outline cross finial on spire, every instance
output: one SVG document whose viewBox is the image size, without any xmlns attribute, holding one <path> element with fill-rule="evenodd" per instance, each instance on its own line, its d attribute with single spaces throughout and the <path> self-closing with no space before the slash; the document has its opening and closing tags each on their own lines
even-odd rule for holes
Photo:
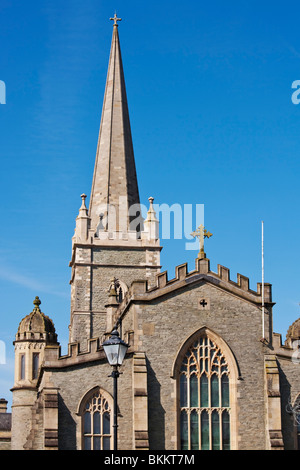
<svg viewBox="0 0 300 470">
<path fill-rule="evenodd" d="M 197 229 L 197 230 L 190 234 L 195 238 L 196 236 L 199 240 L 200 244 L 200 250 L 198 256 L 200 259 L 206 258 L 206 255 L 204 251 L 204 239 L 206 238 L 210 238 L 213 234 L 209 232 L 204 228 L 203 224 L 201 224 Z"/>
<path fill-rule="evenodd" d="M 114 21 L 114 26 L 118 26 L 117 22 L 120 21 L 122 21 L 122 19 L 117 17 L 117 16 L 116 12 L 113 18 L 110 18 L 110 20 Z"/>
</svg>

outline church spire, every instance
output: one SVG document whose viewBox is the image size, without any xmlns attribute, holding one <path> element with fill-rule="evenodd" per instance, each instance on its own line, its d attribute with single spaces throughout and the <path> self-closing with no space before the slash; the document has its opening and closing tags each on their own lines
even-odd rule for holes
<svg viewBox="0 0 300 470">
<path fill-rule="evenodd" d="M 79 342 L 82 351 L 87 349 L 89 339 L 102 336 L 112 328 L 115 323 L 116 300 L 110 296 L 108 303 L 106 294 L 113 278 L 120 287 L 118 291 L 118 303 L 125 295 L 134 279 L 142 279 L 152 286 L 156 284 L 156 276 L 160 271 L 160 254 L 161 248 L 158 236 L 158 221 L 155 216 L 151 197 L 150 206 L 145 223 L 145 230 L 143 219 L 137 220 L 141 211 L 125 85 L 118 31 L 119 18 L 116 13 L 113 19 L 113 32 L 96 157 L 89 209 L 85 205 L 86 195 L 82 194 L 82 202 L 76 222 L 75 232 L 72 241 L 72 256 L 70 264 L 72 268 L 71 287 L 70 343 Z M 103 315 L 107 311 L 106 321 Z M 110 289 L 110 295 L 114 294 Z"/>
<path fill-rule="evenodd" d="M 129 115 L 118 31 L 118 23 L 121 19 L 115 14 L 114 19 L 112 40 L 107 77 L 102 113 L 98 142 L 89 210 L 89 215 L 91 219 L 91 229 L 96 232 L 100 230 L 106 232 L 127 232 L 131 229 L 135 230 L 136 226 L 130 227 L 130 221 L 137 216 L 140 211 L 140 204 Z M 132 206 L 131 213 L 129 217 L 129 211 Z"/>
</svg>

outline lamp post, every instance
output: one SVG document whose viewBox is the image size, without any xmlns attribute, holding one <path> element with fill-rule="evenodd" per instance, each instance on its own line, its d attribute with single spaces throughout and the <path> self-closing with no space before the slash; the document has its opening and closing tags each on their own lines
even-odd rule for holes
<svg viewBox="0 0 300 470">
<path fill-rule="evenodd" d="M 117 426 L 118 428 L 117 419 L 117 395 L 118 391 L 117 386 L 117 380 L 120 374 L 118 368 L 118 367 L 122 365 L 125 356 L 128 348 L 128 344 L 127 344 L 121 339 L 117 330 L 117 326 L 115 325 L 110 337 L 110 338 L 103 343 L 103 348 L 109 363 L 113 368 L 112 372 L 111 377 L 113 377 L 113 388 L 114 410 L 113 429 L 114 427 L 114 450 L 117 450 Z"/>
</svg>

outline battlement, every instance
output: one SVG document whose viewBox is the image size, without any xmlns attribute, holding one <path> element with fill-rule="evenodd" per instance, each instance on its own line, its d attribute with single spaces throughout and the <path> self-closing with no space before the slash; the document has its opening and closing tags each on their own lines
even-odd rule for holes
<svg viewBox="0 0 300 470">
<path fill-rule="evenodd" d="M 257 291 L 250 289 L 250 283 L 249 278 L 237 272 L 237 277 L 236 281 L 230 280 L 230 270 L 222 265 L 218 265 L 218 271 L 217 273 L 210 270 L 210 260 L 205 258 L 203 259 L 196 259 L 196 269 L 192 271 L 188 272 L 188 268 L 187 263 L 182 264 L 175 267 L 175 277 L 169 280 L 167 271 L 160 273 L 156 276 L 156 286 L 149 287 L 147 281 L 141 280 L 134 281 L 131 285 L 128 292 L 119 308 L 119 312 L 124 311 L 124 309 L 131 299 L 141 300 L 146 295 L 148 300 L 166 293 L 170 291 L 203 279 L 226 290 L 231 292 L 236 295 L 243 297 L 250 301 L 260 304 L 262 303 L 262 283 L 257 283 Z M 272 303 L 272 286 L 268 283 L 264 283 L 264 301 L 267 305 Z"/>
<path fill-rule="evenodd" d="M 105 354 L 101 345 L 99 338 L 93 338 L 88 340 L 88 348 L 82 352 L 80 349 L 80 343 L 78 342 L 68 344 L 68 353 L 65 355 L 61 355 L 61 347 L 57 345 L 45 347 L 44 368 L 59 367 L 68 367 L 89 361 L 101 360 L 106 358 Z"/>
<path fill-rule="evenodd" d="M 175 267 L 175 277 L 169 280 L 167 271 L 160 273 L 156 276 L 156 286 L 150 288 L 147 280 L 137 280 L 133 281 L 121 304 L 116 308 L 115 317 L 121 319 L 132 301 L 149 301 L 172 292 L 172 291 L 200 281 L 208 282 L 233 294 L 258 305 L 262 304 L 262 283 L 257 283 L 257 291 L 250 289 L 249 278 L 237 272 L 236 282 L 230 279 L 230 270 L 222 265 L 218 265 L 218 271 L 214 272 L 210 270 L 210 262 L 208 258 L 203 259 L 196 259 L 196 264 L 195 269 L 189 272 L 187 263 L 182 264 Z M 88 346 L 86 350 L 80 351 L 80 343 L 75 342 L 68 345 L 68 353 L 62 356 L 60 346 L 58 345 L 50 345 L 45 347 L 45 356 L 44 367 L 67 367 L 89 361 L 93 361 L 105 359 L 105 355 L 102 346 L 104 338 L 93 338 L 88 340 Z M 272 305 L 272 286 L 268 283 L 264 283 L 264 300 L 266 305 Z"/>
<path fill-rule="evenodd" d="M 88 340 L 88 347 L 83 351 L 80 350 L 80 342 L 68 343 L 68 351 L 66 355 L 61 355 L 61 347 L 58 345 L 50 345 L 45 347 L 45 353 L 44 357 L 43 368 L 62 368 L 69 367 L 89 362 L 100 361 L 107 361 L 107 359 L 104 351 L 102 345 L 106 338 L 106 334 L 101 338 L 93 338 Z M 128 348 L 129 353 L 133 352 L 132 348 Z"/>
</svg>

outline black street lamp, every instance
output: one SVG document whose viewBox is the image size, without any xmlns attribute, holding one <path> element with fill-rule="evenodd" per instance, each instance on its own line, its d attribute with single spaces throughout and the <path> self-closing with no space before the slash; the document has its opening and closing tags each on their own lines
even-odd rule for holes
<svg viewBox="0 0 300 470">
<path fill-rule="evenodd" d="M 111 334 L 110 338 L 103 343 L 103 348 L 105 352 L 107 359 L 109 363 L 113 368 L 112 372 L 111 377 L 113 377 L 113 387 L 114 409 L 114 419 L 113 423 L 114 433 L 114 450 L 117 450 L 117 426 L 118 428 L 117 419 L 117 380 L 120 374 L 118 368 L 118 367 L 122 365 L 125 356 L 128 348 L 128 344 L 127 344 L 121 339 L 117 330 L 117 326 L 115 326 Z"/>
</svg>

